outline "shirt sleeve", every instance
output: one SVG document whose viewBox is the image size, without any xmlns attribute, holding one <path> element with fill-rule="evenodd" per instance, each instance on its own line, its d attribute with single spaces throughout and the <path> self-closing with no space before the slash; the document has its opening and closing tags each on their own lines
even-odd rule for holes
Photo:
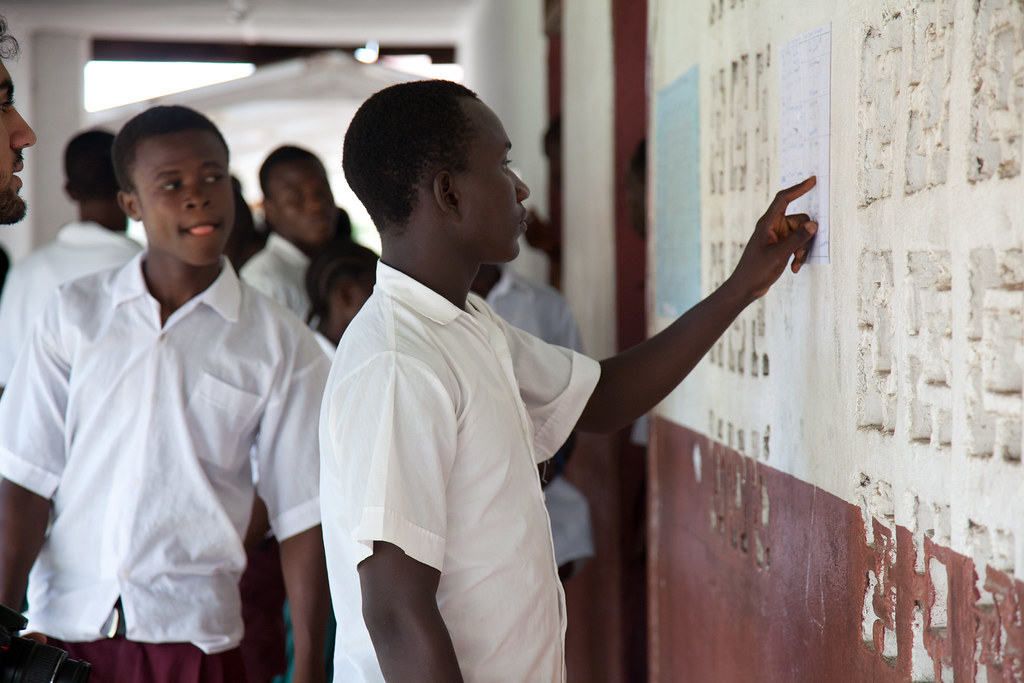
<svg viewBox="0 0 1024 683">
<path fill-rule="evenodd" d="M 68 343 L 62 336 L 59 293 L 54 290 L 32 335 L 19 355 L 0 403 L 0 476 L 45 498 L 51 498 L 59 483 L 66 461 L 65 432 L 71 361 Z"/>
<path fill-rule="evenodd" d="M 272 530 L 280 541 L 320 524 L 319 493 L 319 450 L 317 420 L 329 366 L 329 362 L 309 332 L 303 335 L 285 370 L 278 377 L 273 395 L 268 400 L 261 420 L 256 442 L 256 455 L 259 474 L 258 491 L 267 506 Z"/>
<path fill-rule="evenodd" d="M 587 356 L 567 348 L 553 345 L 508 324 L 495 315 L 494 319 L 503 327 L 507 341 L 522 399 L 533 424 L 535 456 L 537 463 L 551 458 L 568 437 L 586 406 L 600 376 L 600 364 Z"/>
<path fill-rule="evenodd" d="M 0 295 L 0 386 L 7 386 L 18 354 L 27 337 L 26 309 L 29 300 L 35 298 L 31 292 L 26 291 L 19 269 L 15 267 L 8 275 Z"/>
<path fill-rule="evenodd" d="M 386 541 L 399 547 L 409 556 L 441 571 L 443 563 L 447 522 L 446 489 L 458 446 L 455 401 L 440 379 L 423 362 L 393 353 L 377 355 L 335 385 L 328 387 L 322 416 L 324 440 L 324 495 L 335 497 L 331 507 L 338 510 L 338 519 L 329 521 L 332 534 L 336 523 L 348 540 L 358 545 L 357 563 L 372 554 L 373 541 Z"/>
</svg>

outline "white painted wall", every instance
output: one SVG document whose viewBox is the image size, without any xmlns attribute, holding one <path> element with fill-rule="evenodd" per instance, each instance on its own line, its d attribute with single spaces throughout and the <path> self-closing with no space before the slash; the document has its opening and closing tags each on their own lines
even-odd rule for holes
<svg viewBox="0 0 1024 683">
<path fill-rule="evenodd" d="M 547 81 L 547 63 L 546 40 L 543 33 L 543 0 L 512 2 L 505 0 L 480 0 L 468 16 L 458 58 L 465 68 L 464 84 L 478 94 L 500 117 L 512 143 L 511 155 L 513 166 L 532 191 L 526 204 L 540 215 L 546 217 L 548 212 L 547 163 L 543 154 L 542 139 L 547 123 L 546 85 Z M 523 238 L 520 255 L 513 264 L 514 268 L 538 282 L 547 282 L 547 257 L 529 246 Z"/>
<path fill-rule="evenodd" d="M 1024 88 L 1011 77 L 1024 65 L 1024 9 L 1019 3 L 910 0 L 823 1 L 715 0 L 698 4 L 676 0 L 651 0 L 652 93 L 699 63 L 701 103 L 702 282 L 705 293 L 724 278 L 779 183 L 779 48 L 797 35 L 832 22 L 831 177 L 831 265 L 806 267 L 797 277 L 787 273 L 764 299 L 752 305 L 694 374 L 659 410 L 664 416 L 705 433 L 774 468 L 788 472 L 862 507 L 867 516 L 913 529 L 918 544 L 923 534 L 984 564 L 1024 577 L 1024 468 L 1021 464 L 1024 219 L 1019 209 L 1024 188 L 1020 167 Z M 705 181 L 712 169 L 740 162 L 769 169 L 768 181 L 713 194 Z M 769 375 L 753 374 L 748 360 L 740 371 L 733 359 L 754 351 L 771 359 Z M 758 54 L 771 56 L 760 90 L 753 65 Z M 768 145 L 744 144 L 755 138 L 760 125 L 768 131 Z M 725 260 L 713 262 L 712 244 L 725 244 Z"/>
<path fill-rule="evenodd" d="M 565 0 L 563 11 L 563 182 L 564 189 L 563 289 L 579 321 L 584 345 L 589 355 L 602 359 L 615 353 L 614 171 L 612 41 L 610 0 Z"/>
</svg>

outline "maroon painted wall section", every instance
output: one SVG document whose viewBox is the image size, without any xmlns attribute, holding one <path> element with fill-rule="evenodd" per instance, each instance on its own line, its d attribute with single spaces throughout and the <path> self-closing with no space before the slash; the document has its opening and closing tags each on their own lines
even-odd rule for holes
<svg viewBox="0 0 1024 683">
<path fill-rule="evenodd" d="M 645 284 L 646 280 L 646 241 L 630 224 L 625 175 L 629 161 L 638 143 L 645 138 L 647 129 L 647 0 L 613 0 L 612 9 L 614 76 L 614 130 L 616 206 L 615 211 L 616 314 L 618 349 L 623 350 L 641 342 L 646 336 Z"/>
<path fill-rule="evenodd" d="M 868 545 L 860 509 L 805 482 L 754 461 L 681 426 L 661 419 L 655 421 L 649 475 L 649 586 L 651 681 L 678 683 L 687 681 L 724 683 L 756 681 L 806 682 L 975 681 L 980 666 L 990 682 L 1024 680 L 1024 584 L 988 567 L 979 583 L 972 560 L 923 538 L 917 549 L 912 531 L 896 525 L 895 531 L 873 519 L 873 543 Z M 916 659 L 918 672 L 927 671 L 931 676 L 912 676 Z"/>
</svg>

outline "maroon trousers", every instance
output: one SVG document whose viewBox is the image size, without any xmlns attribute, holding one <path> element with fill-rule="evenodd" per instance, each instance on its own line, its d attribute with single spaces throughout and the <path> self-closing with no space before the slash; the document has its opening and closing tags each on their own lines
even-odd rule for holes
<svg viewBox="0 0 1024 683">
<path fill-rule="evenodd" d="M 216 654 L 208 655 L 190 643 L 151 644 L 128 641 L 123 636 L 89 643 L 68 643 L 52 638 L 48 639 L 48 644 L 67 651 L 71 659 L 88 661 L 92 666 L 91 683 L 246 683 L 246 673 L 243 659 L 239 648 Z"/>
</svg>

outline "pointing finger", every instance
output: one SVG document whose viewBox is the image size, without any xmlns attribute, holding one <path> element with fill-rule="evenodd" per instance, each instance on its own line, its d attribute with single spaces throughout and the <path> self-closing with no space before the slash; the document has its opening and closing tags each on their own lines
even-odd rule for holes
<svg viewBox="0 0 1024 683">
<path fill-rule="evenodd" d="M 816 176 L 808 176 L 804 181 L 778 192 L 769 208 L 768 213 L 784 213 L 788 204 L 810 191 L 816 184 Z"/>
</svg>

